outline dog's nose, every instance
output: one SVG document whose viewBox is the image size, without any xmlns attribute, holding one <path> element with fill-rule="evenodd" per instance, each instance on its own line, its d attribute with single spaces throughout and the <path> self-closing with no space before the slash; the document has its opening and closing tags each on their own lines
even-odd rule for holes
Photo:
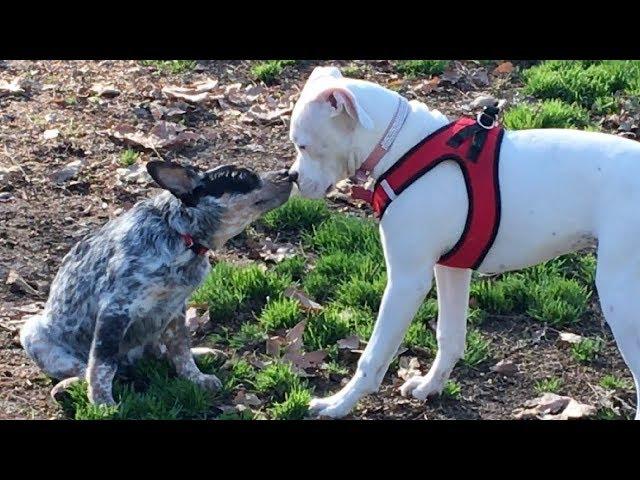
<svg viewBox="0 0 640 480">
<path fill-rule="evenodd" d="M 297 171 L 289 171 L 288 173 L 289 181 L 293 182 L 297 182 L 298 178 L 299 175 Z"/>
</svg>

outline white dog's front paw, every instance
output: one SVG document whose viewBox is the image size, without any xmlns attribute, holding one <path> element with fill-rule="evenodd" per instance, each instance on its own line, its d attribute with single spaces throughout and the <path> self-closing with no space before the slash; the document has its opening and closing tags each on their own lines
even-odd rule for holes
<svg viewBox="0 0 640 480">
<path fill-rule="evenodd" d="M 332 396 L 324 398 L 315 398 L 310 401 L 309 408 L 310 414 L 321 417 L 340 418 L 348 414 L 353 406 L 346 402 L 342 396 L 337 394 Z"/>
<path fill-rule="evenodd" d="M 440 395 L 444 387 L 444 382 L 437 381 L 428 375 L 426 376 L 415 376 L 406 381 L 400 388 L 401 394 L 403 396 L 411 395 L 415 398 L 422 401 L 426 400 L 428 397 L 433 396 Z"/>
</svg>

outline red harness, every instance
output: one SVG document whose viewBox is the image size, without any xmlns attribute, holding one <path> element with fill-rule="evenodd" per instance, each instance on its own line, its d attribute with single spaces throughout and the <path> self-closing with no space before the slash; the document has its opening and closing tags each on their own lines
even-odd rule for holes
<svg viewBox="0 0 640 480">
<path fill-rule="evenodd" d="M 410 150 L 377 180 L 373 191 L 371 204 L 377 217 L 381 218 L 394 197 L 399 195 L 416 180 L 444 161 L 451 160 L 458 162 L 464 176 L 468 195 L 468 213 L 463 233 L 453 248 L 439 259 L 439 264 L 451 267 L 476 269 L 482 262 L 493 243 L 500 223 L 500 195 L 498 173 L 500 147 L 504 131 L 502 128 L 484 128 L 471 118 L 462 118 L 435 131 Z"/>
</svg>

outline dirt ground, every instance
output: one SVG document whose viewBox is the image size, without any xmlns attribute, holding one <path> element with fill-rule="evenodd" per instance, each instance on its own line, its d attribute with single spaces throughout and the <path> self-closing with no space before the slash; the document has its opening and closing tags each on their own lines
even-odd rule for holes
<svg viewBox="0 0 640 480">
<path fill-rule="evenodd" d="M 5 169 L 4 179 L 0 179 L 0 419 L 63 419 L 62 410 L 49 399 L 50 382 L 23 353 L 16 336 L 23 317 L 40 307 L 63 256 L 83 236 L 155 190 L 144 179 L 128 181 L 119 158 L 127 147 L 116 135 L 124 125 L 148 133 L 159 119 L 170 119 L 199 136 L 195 141 L 169 148 L 146 149 L 135 147 L 141 153 L 138 164 L 157 156 L 167 159 L 185 159 L 205 167 L 234 162 L 260 169 L 286 168 L 292 163 L 294 152 L 288 140 L 288 110 L 314 66 L 321 64 L 357 67 L 360 76 L 393 88 L 453 117 L 463 112 L 462 106 L 480 94 L 491 92 L 512 101 L 518 86 L 517 75 L 498 76 L 491 73 L 498 63 L 487 65 L 471 61 L 454 63 L 459 80 L 442 83 L 432 91 L 424 78 L 406 79 L 396 73 L 390 61 L 305 61 L 287 68 L 274 84 L 267 87 L 250 76 L 250 61 L 201 61 L 191 73 L 168 73 L 135 61 L 0 61 L 0 81 L 20 78 L 24 94 L 0 97 L 0 169 Z M 462 397 L 455 401 L 434 398 L 426 403 L 400 397 L 397 387 L 403 382 L 390 371 L 380 392 L 363 400 L 350 419 L 513 419 L 513 411 L 535 395 L 535 380 L 555 375 L 564 381 L 561 393 L 597 407 L 614 405 L 625 418 L 632 414 L 635 402 L 632 390 L 617 393 L 614 399 L 597 384 L 608 372 L 631 379 L 594 300 L 590 314 L 582 324 L 567 329 L 576 334 L 605 337 L 607 345 L 594 363 L 579 365 L 557 341 L 559 332 L 526 318 L 491 317 L 479 327 L 491 340 L 494 361 L 508 358 L 520 366 L 520 374 L 506 377 L 490 370 L 490 365 L 474 368 L 458 366 L 452 376 L 462 387 Z M 169 100 L 160 92 L 163 86 L 181 85 L 210 78 L 218 81 L 219 98 L 198 105 Z M 240 239 L 218 255 L 243 256 L 243 243 Z M 120 93 L 99 95 L 90 89 L 98 83 L 114 87 Z M 340 381 L 318 386 L 319 391 L 336 391 Z M 80 167 L 71 178 L 61 169 Z M 168 107 L 185 111 L 176 115 Z"/>
</svg>

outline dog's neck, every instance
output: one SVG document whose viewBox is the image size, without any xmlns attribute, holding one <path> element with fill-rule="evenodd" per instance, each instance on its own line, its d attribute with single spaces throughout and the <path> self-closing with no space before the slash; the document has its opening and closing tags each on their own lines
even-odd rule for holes
<svg viewBox="0 0 640 480">
<path fill-rule="evenodd" d="M 220 225 L 221 212 L 220 208 L 188 208 L 183 205 L 181 201 L 168 192 L 165 192 L 153 198 L 153 203 L 162 213 L 165 220 L 171 229 L 181 235 L 186 234 L 190 235 L 193 239 L 211 249 L 215 249 L 220 247 L 220 239 L 216 238 L 216 233 L 219 229 Z"/>
<path fill-rule="evenodd" d="M 409 102 L 410 109 L 404 124 L 392 145 L 370 174 L 370 177 L 376 180 L 394 164 L 405 153 L 428 135 L 449 122 L 446 116 L 435 110 L 429 110 L 423 103 L 416 101 Z M 386 110 L 380 117 L 374 120 L 376 127 L 370 136 L 373 139 L 367 149 L 356 152 L 356 165 L 362 165 L 369 154 L 382 137 L 394 114 L 394 108 Z M 393 94 L 394 103 L 397 96 Z"/>
</svg>

